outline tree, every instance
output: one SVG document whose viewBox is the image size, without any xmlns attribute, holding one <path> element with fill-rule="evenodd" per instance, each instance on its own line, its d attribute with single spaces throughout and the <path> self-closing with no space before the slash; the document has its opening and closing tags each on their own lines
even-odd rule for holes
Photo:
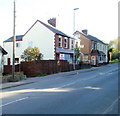
<svg viewBox="0 0 120 116">
<path fill-rule="evenodd" d="M 108 46 L 108 51 L 111 55 L 111 59 L 113 60 L 116 59 L 120 59 L 120 37 L 118 37 L 118 38 L 111 41 L 110 42 Z"/>
<path fill-rule="evenodd" d="M 79 60 L 81 52 L 80 51 L 80 47 L 79 49 L 78 44 L 77 42 L 74 50 L 75 50 L 75 59 L 76 63 L 78 63 L 80 59 Z"/>
<path fill-rule="evenodd" d="M 23 55 L 20 57 L 26 61 L 31 61 L 40 60 L 44 57 L 43 56 L 40 52 L 38 48 L 39 47 L 33 47 L 35 48 L 29 47 L 26 49 L 25 48 Z"/>
</svg>

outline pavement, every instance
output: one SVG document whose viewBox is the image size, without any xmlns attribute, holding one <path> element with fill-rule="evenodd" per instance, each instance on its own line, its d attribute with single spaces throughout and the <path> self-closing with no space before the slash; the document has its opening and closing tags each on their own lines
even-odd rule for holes
<svg viewBox="0 0 120 116">
<path fill-rule="evenodd" d="M 34 83 L 40 81 L 40 78 L 44 78 L 55 77 L 62 77 L 66 76 L 75 75 L 81 73 L 87 72 L 91 71 L 96 70 L 101 67 L 93 67 L 89 69 L 82 69 L 68 72 L 64 72 L 53 74 L 47 76 L 41 77 L 35 77 L 27 78 L 26 80 L 22 80 L 18 82 L 11 82 L 1 83 L 0 86 L 0 90 L 14 87 L 23 85 L 28 84 Z"/>
</svg>

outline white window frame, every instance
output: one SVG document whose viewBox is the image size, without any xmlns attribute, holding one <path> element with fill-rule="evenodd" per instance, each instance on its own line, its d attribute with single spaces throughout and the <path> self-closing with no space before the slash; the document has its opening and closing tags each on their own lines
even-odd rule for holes
<svg viewBox="0 0 120 116">
<path fill-rule="evenodd" d="M 71 39 L 71 50 L 74 50 L 74 41 L 75 40 Z"/>
<path fill-rule="evenodd" d="M 94 49 L 94 41 L 92 41 L 92 49 Z"/>
<path fill-rule="evenodd" d="M 64 39 L 64 47 L 67 48 L 68 48 L 68 38 L 66 36 Z M 66 40 L 66 41 L 65 42 L 65 40 Z"/>
<path fill-rule="evenodd" d="M 59 39 L 58 46 L 61 47 L 62 47 L 62 36 L 59 36 L 58 39 Z"/>
<path fill-rule="evenodd" d="M 83 61 L 88 61 L 88 56 L 84 55 L 86 56 L 83 56 Z"/>
</svg>

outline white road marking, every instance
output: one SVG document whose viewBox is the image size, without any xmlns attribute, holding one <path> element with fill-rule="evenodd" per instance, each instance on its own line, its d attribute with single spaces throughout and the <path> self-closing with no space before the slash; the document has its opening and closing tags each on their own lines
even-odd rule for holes
<svg viewBox="0 0 120 116">
<path fill-rule="evenodd" d="M 1 107 L 14 103 L 20 101 L 27 99 L 29 97 L 24 97 L 26 98 L 22 98 L 11 102 L 9 102 L 0 106 Z"/>
<path fill-rule="evenodd" d="M 112 110 L 113 107 L 118 100 L 119 98 L 120 100 L 120 97 L 118 98 L 106 109 L 103 113 L 103 114 L 107 114 L 108 112 Z"/>
<path fill-rule="evenodd" d="M 54 88 L 55 89 L 63 88 L 64 87 L 75 84 L 77 82 L 85 81 L 91 79 L 95 78 L 96 76 L 88 78 L 87 79 L 77 80 L 73 82 L 67 84 Z"/>
</svg>

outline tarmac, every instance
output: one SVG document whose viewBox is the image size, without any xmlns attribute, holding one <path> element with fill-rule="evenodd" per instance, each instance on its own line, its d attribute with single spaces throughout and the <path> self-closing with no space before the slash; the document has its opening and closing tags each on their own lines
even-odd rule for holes
<svg viewBox="0 0 120 116">
<path fill-rule="evenodd" d="M 91 71 L 97 70 L 97 69 L 101 67 L 93 67 L 89 69 L 81 69 L 73 71 L 67 72 L 63 72 L 49 75 L 42 77 L 32 77 L 25 79 L 27 80 L 22 80 L 18 82 L 11 82 L 1 83 L 0 86 L 0 90 L 5 89 L 12 88 L 13 87 L 20 86 L 33 83 L 40 81 L 40 78 L 44 78 L 57 77 L 63 77 L 77 74 Z"/>
</svg>

